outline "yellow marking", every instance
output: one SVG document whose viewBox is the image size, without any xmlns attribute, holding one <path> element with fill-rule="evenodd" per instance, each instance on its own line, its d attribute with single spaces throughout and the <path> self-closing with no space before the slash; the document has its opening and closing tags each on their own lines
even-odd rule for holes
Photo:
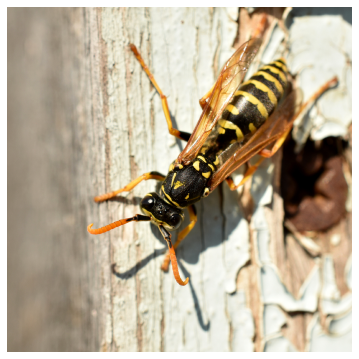
<svg viewBox="0 0 359 359">
<path fill-rule="evenodd" d="M 240 90 L 235 93 L 235 96 L 243 95 L 248 101 L 254 105 L 256 105 L 259 111 L 263 117 L 267 119 L 268 117 L 268 113 L 264 105 L 254 96 L 244 91 L 242 91 Z"/>
<path fill-rule="evenodd" d="M 181 168 L 182 170 L 183 166 L 182 164 L 178 164 L 177 166 L 180 170 Z"/>
<path fill-rule="evenodd" d="M 234 106 L 231 104 L 230 104 L 226 107 L 226 111 L 227 110 L 234 115 L 238 115 L 239 114 L 239 110 Z"/>
<path fill-rule="evenodd" d="M 206 159 L 202 156 L 197 156 L 198 159 L 200 159 L 206 163 L 207 163 Z"/>
<path fill-rule="evenodd" d="M 277 99 L 272 90 L 266 86 L 266 85 L 259 81 L 250 79 L 242 84 L 241 86 L 247 85 L 248 84 L 252 84 L 258 89 L 268 94 L 269 99 L 274 106 L 278 105 L 277 104 Z"/>
<path fill-rule="evenodd" d="M 190 194 L 188 192 L 188 195 L 184 198 L 187 200 L 189 198 Z"/>
<path fill-rule="evenodd" d="M 209 172 L 203 173 L 202 174 L 203 177 L 208 178 L 209 178 L 211 174 L 210 170 Z"/>
<path fill-rule="evenodd" d="M 275 62 L 271 63 L 281 68 L 284 72 L 288 72 L 286 65 L 285 65 L 278 61 L 273 61 Z"/>
<path fill-rule="evenodd" d="M 236 143 L 237 141 L 233 139 L 233 140 L 230 141 L 230 144 Z"/>
<path fill-rule="evenodd" d="M 249 130 L 252 132 L 250 133 L 254 133 L 257 129 L 253 124 L 254 123 L 250 123 L 249 126 Z"/>
<path fill-rule="evenodd" d="M 238 126 L 237 126 L 233 123 L 232 122 L 221 119 L 218 122 L 221 127 L 228 129 L 235 130 L 236 132 L 236 136 L 238 141 L 240 141 L 244 137 L 242 132 Z M 238 90 L 236 93 L 236 95 L 238 91 L 239 92 Z M 215 162 L 214 164 L 216 164 Z"/>
<path fill-rule="evenodd" d="M 165 192 L 164 187 L 163 185 L 162 188 L 161 186 L 162 191 L 171 203 L 172 205 L 173 203 L 176 207 L 183 208 L 181 207 L 180 207 L 178 203 L 174 202 L 169 195 Z"/>
<path fill-rule="evenodd" d="M 217 156 L 216 157 L 215 163 L 214 161 L 213 164 L 217 166 L 219 164 L 219 160 Z"/>
<path fill-rule="evenodd" d="M 272 66 L 268 65 L 263 67 L 260 69 L 265 70 L 269 70 L 273 73 L 278 74 L 280 78 L 281 78 L 284 83 L 286 83 L 287 82 L 285 74 L 280 70 Z"/>
<path fill-rule="evenodd" d="M 210 164 L 207 165 L 212 169 L 213 172 L 214 170 L 214 166 L 213 166 Z"/>
<path fill-rule="evenodd" d="M 147 215 L 151 217 L 151 221 L 154 222 L 158 223 L 159 224 L 164 224 L 168 225 L 167 223 L 162 221 L 155 218 L 152 213 L 148 211 L 143 208 L 142 211 L 143 211 L 145 215 Z M 167 203 L 171 205 L 171 203 L 167 202 Z"/>
<path fill-rule="evenodd" d="M 169 165 L 169 172 L 171 172 L 174 168 L 174 163 L 171 163 L 170 167 Z"/>
<path fill-rule="evenodd" d="M 168 198 L 163 198 L 164 201 L 168 204 L 172 205 L 173 204 L 166 199 Z"/>
<path fill-rule="evenodd" d="M 208 149 L 207 145 L 206 147 L 202 147 L 200 151 L 200 153 L 205 154 Z"/>
<path fill-rule="evenodd" d="M 275 86 L 280 94 L 283 94 L 283 87 L 279 81 L 274 77 L 270 74 L 266 72 L 262 71 L 258 71 L 258 72 L 253 75 L 253 76 L 257 76 L 261 75 L 267 80 L 274 83 Z"/>
<path fill-rule="evenodd" d="M 172 178 L 171 187 L 173 187 L 173 183 L 176 176 L 176 174 L 175 172 Z"/>
<path fill-rule="evenodd" d="M 195 161 L 193 164 L 193 167 L 198 171 L 200 171 L 200 166 L 199 168 L 200 164 L 199 161 Z"/>
<path fill-rule="evenodd" d="M 185 184 L 179 181 L 178 180 L 175 184 L 174 189 L 176 189 L 184 185 Z"/>
<path fill-rule="evenodd" d="M 218 133 L 221 134 L 225 134 L 225 129 L 221 127 L 219 127 Z"/>
</svg>

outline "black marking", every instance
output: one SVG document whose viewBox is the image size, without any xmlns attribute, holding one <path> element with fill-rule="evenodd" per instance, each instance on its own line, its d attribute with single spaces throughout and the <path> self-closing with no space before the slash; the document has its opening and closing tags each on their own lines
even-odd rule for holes
<svg viewBox="0 0 359 359">
<path fill-rule="evenodd" d="M 278 102 L 279 102 L 282 96 L 282 95 L 275 85 L 274 82 L 268 81 L 270 80 L 265 79 L 263 75 L 259 75 L 251 77 L 251 79 L 256 80 L 262 83 L 269 88 L 273 92 L 276 97 Z"/>
<path fill-rule="evenodd" d="M 160 224 L 158 227 L 161 232 L 161 234 L 162 234 L 164 238 L 168 243 L 169 248 L 172 248 L 171 236 L 169 232 L 163 227 L 164 226 Z"/>
<path fill-rule="evenodd" d="M 150 171 L 150 175 L 160 176 L 164 178 L 166 177 L 166 176 L 156 171 L 152 171 L 151 173 Z"/>
<path fill-rule="evenodd" d="M 262 116 L 256 105 L 251 103 L 244 97 L 241 95 L 234 98 L 233 104 L 239 109 L 239 115 L 234 115 L 229 112 L 225 110 L 222 117 L 228 121 L 233 123 L 240 128 L 244 136 L 252 132 L 249 129 L 249 124 L 252 123 L 257 129 L 265 122 L 266 118 Z M 218 135 L 218 141 L 229 142 L 233 140 L 238 141 L 234 130 L 227 130 L 222 139 Z"/>
<path fill-rule="evenodd" d="M 286 86 L 286 82 L 283 81 L 280 75 L 274 72 L 273 72 L 269 69 L 268 68 L 264 69 L 263 68 L 259 70 L 262 71 L 263 71 L 268 73 L 278 80 L 281 84 L 283 88 L 283 90 Z M 274 65 L 271 64 L 267 66 L 269 66 L 273 67 L 281 71 L 281 72 L 285 77 L 285 74 L 282 69 Z"/>
<path fill-rule="evenodd" d="M 276 62 L 279 62 L 286 66 L 287 66 L 286 62 L 284 61 L 282 60 L 284 59 L 277 59 Z"/>
<path fill-rule="evenodd" d="M 188 142 L 189 139 L 191 135 L 191 133 L 190 133 L 179 131 L 179 135 L 181 138 L 183 140 L 187 142 Z"/>
<path fill-rule="evenodd" d="M 273 112 L 274 108 L 274 104 L 270 101 L 268 94 L 264 92 L 259 89 L 253 84 L 250 83 L 248 84 L 240 87 L 240 90 L 245 91 L 251 94 L 259 100 L 265 107 L 269 115 Z"/>
</svg>

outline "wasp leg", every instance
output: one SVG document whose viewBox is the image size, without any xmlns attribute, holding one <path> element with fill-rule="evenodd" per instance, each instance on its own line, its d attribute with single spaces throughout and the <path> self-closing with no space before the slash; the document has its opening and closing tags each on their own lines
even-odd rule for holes
<svg viewBox="0 0 359 359">
<path fill-rule="evenodd" d="M 155 179 L 161 181 L 165 180 L 165 176 L 158 172 L 154 171 L 151 172 L 147 173 L 146 173 L 139 177 L 134 180 L 124 187 L 118 190 L 94 197 L 94 201 L 97 202 L 102 202 L 111 198 L 115 197 L 117 194 L 130 191 L 135 187 L 141 182 L 144 180 Z"/>
<path fill-rule="evenodd" d="M 334 77 L 319 88 L 304 104 L 302 104 L 299 110 L 293 117 L 290 122 L 293 123 L 297 119 L 299 115 L 305 111 L 328 89 L 337 85 L 338 79 Z M 268 158 L 274 155 L 282 145 L 290 132 L 292 125 L 281 137 L 276 140 L 271 150 L 263 149 L 257 153 L 266 158 Z"/>
<path fill-rule="evenodd" d="M 252 176 L 258 168 L 260 164 L 264 161 L 265 157 L 261 157 L 254 165 L 250 165 L 247 161 L 247 163 L 249 167 L 245 173 L 243 178 L 239 184 L 237 185 L 235 185 L 233 180 L 230 176 L 226 178 L 226 181 L 231 191 L 235 190 L 245 183 L 248 179 L 252 177 Z"/>
<path fill-rule="evenodd" d="M 180 131 L 174 128 L 173 127 L 169 109 L 167 99 L 158 85 L 153 75 L 144 61 L 137 49 L 135 45 L 131 44 L 130 43 L 130 47 L 135 56 L 148 76 L 151 82 L 156 89 L 159 94 L 161 98 L 162 106 L 168 127 L 169 133 L 174 136 L 181 140 L 188 141 L 191 135 L 191 134 L 186 132 Z"/>
<path fill-rule="evenodd" d="M 245 183 L 254 173 L 265 158 L 269 158 L 273 156 L 283 144 L 286 138 L 291 131 L 293 122 L 298 118 L 298 116 L 311 106 L 325 91 L 337 85 L 338 81 L 337 77 L 334 77 L 323 85 L 303 104 L 301 106 L 299 110 L 293 117 L 290 122 L 291 124 L 286 132 L 285 132 L 275 141 L 273 146 L 271 150 L 263 149 L 257 153 L 263 157 L 254 165 L 249 167 L 244 176 L 241 182 L 236 186 L 230 176 L 226 180 L 231 190 L 234 190 Z"/>
<path fill-rule="evenodd" d="M 269 158 L 273 156 L 283 144 L 286 138 L 290 132 L 291 131 L 291 127 L 289 130 L 285 132 L 282 136 L 277 139 L 273 146 L 271 150 L 266 149 L 262 149 L 262 150 L 258 152 L 258 154 L 265 158 Z"/>
<path fill-rule="evenodd" d="M 196 224 L 197 220 L 196 210 L 194 205 L 191 205 L 187 208 L 189 213 L 190 219 L 190 224 L 186 227 L 179 233 L 176 241 L 173 247 L 176 249 L 182 240 L 186 237 Z M 168 250 L 165 256 L 164 260 L 161 266 L 161 269 L 166 272 L 168 271 L 169 267 L 170 258 L 170 254 Z"/>
<path fill-rule="evenodd" d="M 212 93 L 213 89 L 215 85 L 215 83 L 210 90 L 199 100 L 199 103 L 202 109 L 204 109 L 205 105 L 207 104 L 208 100 Z"/>
</svg>

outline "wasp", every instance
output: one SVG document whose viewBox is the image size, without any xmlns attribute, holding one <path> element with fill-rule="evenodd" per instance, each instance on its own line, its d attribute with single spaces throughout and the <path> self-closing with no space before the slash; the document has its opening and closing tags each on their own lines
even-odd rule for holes
<svg viewBox="0 0 359 359">
<path fill-rule="evenodd" d="M 211 193 L 221 183 L 226 181 L 231 190 L 235 190 L 251 177 L 263 160 L 274 155 L 281 146 L 291 130 L 294 121 L 298 116 L 310 103 L 315 101 L 323 92 L 337 83 L 336 77 L 323 85 L 305 104 L 301 105 L 300 90 L 292 90 L 286 95 L 289 74 L 285 59 L 281 58 L 261 68 L 248 80 L 243 82 L 246 71 L 260 48 L 262 41 L 261 37 L 256 35 L 239 47 L 224 65 L 215 84 L 199 102 L 203 111 L 192 134 L 180 131 L 173 127 L 167 99 L 135 46 L 130 43 L 130 48 L 160 96 L 164 113 L 170 134 L 188 143 L 184 149 L 170 166 L 167 177 L 155 171 L 146 173 L 131 182 L 121 189 L 95 197 L 95 202 L 101 202 L 114 197 L 123 192 L 130 191 L 142 181 L 154 179 L 162 182 L 158 194 L 154 192 L 146 194 L 139 205 L 143 213 L 123 219 L 94 230 L 91 223 L 87 229 L 90 234 L 101 234 L 133 221 L 150 221 L 157 225 L 168 247 L 161 269 L 167 271 L 171 260 L 174 278 L 181 287 L 188 283 L 189 277 L 184 282 L 179 274 L 175 250 L 192 229 L 197 221 L 196 210 L 194 204 Z M 249 165 L 241 182 L 235 185 L 230 175 L 256 155 L 261 155 L 260 159 L 253 165 Z M 184 209 L 188 209 L 190 222 L 178 235 L 177 240 L 173 246 L 170 232 L 179 228 L 184 219 Z"/>
</svg>

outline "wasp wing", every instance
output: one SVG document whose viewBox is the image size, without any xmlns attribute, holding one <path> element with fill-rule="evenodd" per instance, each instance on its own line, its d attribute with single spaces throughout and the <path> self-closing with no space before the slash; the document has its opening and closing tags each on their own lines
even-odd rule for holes
<svg viewBox="0 0 359 359">
<path fill-rule="evenodd" d="M 234 143 L 226 150 L 219 155 L 219 159 L 220 165 L 208 183 L 208 187 L 211 192 L 238 168 L 261 150 L 278 139 L 287 131 L 291 128 L 296 117 L 295 115 L 298 110 L 302 100 L 302 94 L 300 89 L 291 92 L 286 98 L 280 106 L 254 134 L 249 139 L 244 145 L 243 142 Z"/>
<path fill-rule="evenodd" d="M 176 162 L 187 164 L 194 159 L 224 111 L 242 82 L 246 72 L 249 66 L 256 54 L 262 42 L 260 38 L 253 38 L 241 46 L 231 57 L 224 66 L 213 88 L 213 91 L 206 104 L 198 122 L 184 150 L 179 155 Z"/>
</svg>

